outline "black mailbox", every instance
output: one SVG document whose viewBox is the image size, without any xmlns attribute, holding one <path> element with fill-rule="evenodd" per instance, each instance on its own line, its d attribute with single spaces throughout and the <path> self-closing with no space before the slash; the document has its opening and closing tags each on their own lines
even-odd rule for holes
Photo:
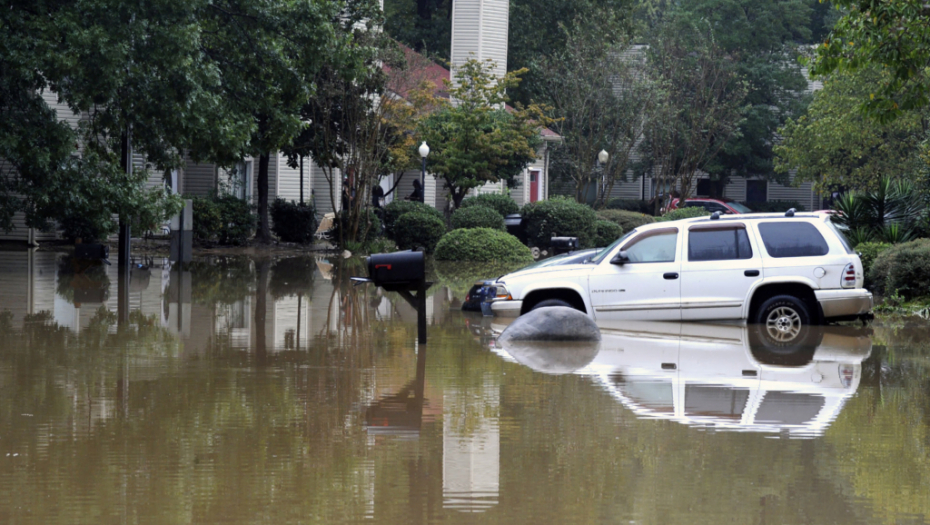
<svg viewBox="0 0 930 525">
<path fill-rule="evenodd" d="M 101 260 L 109 260 L 109 246 L 101 244 L 75 244 L 74 257 L 76 259 Z"/>
<path fill-rule="evenodd" d="M 368 259 L 368 267 L 369 277 L 375 285 L 390 291 L 402 289 L 410 289 L 425 281 L 425 268 L 423 252 L 415 251 L 403 251 L 386 254 L 373 254 Z"/>
<path fill-rule="evenodd" d="M 523 221 L 521 214 L 518 213 L 514 214 L 510 214 L 505 217 L 505 221 L 506 230 L 509 234 L 513 235 L 525 243 L 526 241 L 526 236 Z"/>
<path fill-rule="evenodd" d="M 579 244 L 577 237 L 552 237 L 550 241 L 550 247 L 553 253 L 554 254 L 570 252 L 578 248 Z"/>
</svg>

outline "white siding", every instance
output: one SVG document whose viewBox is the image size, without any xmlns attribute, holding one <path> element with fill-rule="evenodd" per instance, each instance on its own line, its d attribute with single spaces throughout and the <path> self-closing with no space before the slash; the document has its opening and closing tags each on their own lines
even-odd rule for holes
<svg viewBox="0 0 930 525">
<path fill-rule="evenodd" d="M 190 158 L 186 158 L 186 164 L 183 170 L 183 178 L 182 193 L 185 194 L 199 196 L 206 196 L 215 191 L 217 182 L 216 177 L 216 165 L 208 163 L 195 163 Z"/>
<path fill-rule="evenodd" d="M 494 75 L 501 77 L 506 74 L 509 18 L 509 0 L 458 0 L 453 3 L 451 55 L 453 72 L 452 76 L 453 82 L 455 69 L 470 58 L 481 60 L 492 59 L 495 63 Z"/>
<path fill-rule="evenodd" d="M 283 199 L 296 202 L 300 200 L 300 181 L 301 183 L 300 167 L 292 168 L 287 164 L 287 156 L 281 153 L 276 154 L 277 164 L 277 189 L 276 194 Z M 304 164 L 303 179 L 303 192 L 305 201 L 309 201 L 311 186 L 312 161 L 309 157 L 305 157 L 303 162 Z"/>
<path fill-rule="evenodd" d="M 338 210 L 340 203 L 341 181 L 341 173 L 338 169 L 334 171 L 334 175 L 333 188 L 331 188 L 323 169 L 315 164 L 305 159 L 305 170 L 308 170 L 308 166 L 312 167 L 312 173 L 307 173 L 312 182 L 310 187 L 313 189 L 313 204 L 318 215 L 332 212 Z M 332 207 L 335 200 L 336 210 Z"/>
</svg>

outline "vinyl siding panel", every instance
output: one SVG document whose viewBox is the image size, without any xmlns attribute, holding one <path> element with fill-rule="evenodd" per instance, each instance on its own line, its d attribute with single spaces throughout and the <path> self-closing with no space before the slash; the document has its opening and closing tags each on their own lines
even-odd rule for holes
<svg viewBox="0 0 930 525">
<path fill-rule="evenodd" d="M 276 194 L 283 199 L 296 202 L 300 200 L 300 184 L 301 180 L 300 167 L 292 168 L 287 164 L 287 156 L 281 153 L 276 154 L 277 162 L 277 190 Z M 304 184 L 303 192 L 305 201 L 309 201 L 311 186 L 311 181 L 312 163 L 310 158 L 304 158 L 303 184 Z"/>
<path fill-rule="evenodd" d="M 454 70 L 471 57 L 481 60 L 492 59 L 495 63 L 494 74 L 500 77 L 506 73 L 509 17 L 509 0 L 459 0 L 453 3 L 453 13 L 451 54 L 454 80 Z"/>
<path fill-rule="evenodd" d="M 195 163 L 188 157 L 186 160 L 186 164 L 183 169 L 183 174 L 182 193 L 185 194 L 199 196 L 207 196 L 216 190 L 217 176 L 216 165 L 209 163 Z"/>
<path fill-rule="evenodd" d="M 312 172 L 307 176 L 311 178 L 313 193 L 313 204 L 318 215 L 337 211 L 340 205 L 341 179 L 341 174 L 340 170 L 334 170 L 334 188 L 330 188 L 324 169 L 311 162 Z M 305 169 L 308 169 L 308 163 L 305 159 Z M 333 208 L 333 201 L 336 205 L 336 209 Z"/>
</svg>

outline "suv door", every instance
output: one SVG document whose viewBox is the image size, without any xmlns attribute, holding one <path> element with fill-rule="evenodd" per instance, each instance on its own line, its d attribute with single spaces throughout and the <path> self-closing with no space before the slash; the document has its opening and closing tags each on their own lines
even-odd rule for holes
<svg viewBox="0 0 930 525">
<path fill-rule="evenodd" d="M 720 221 L 691 225 L 687 231 L 681 275 L 682 320 L 740 319 L 751 288 L 763 278 L 761 251 L 754 246 L 745 224 Z"/>
<path fill-rule="evenodd" d="M 604 259 L 589 275 L 588 291 L 596 320 L 680 320 L 680 283 L 679 274 L 681 262 L 681 245 L 678 227 L 671 227 L 645 231 L 628 240 L 621 249 L 630 260 L 620 266 Z"/>
</svg>

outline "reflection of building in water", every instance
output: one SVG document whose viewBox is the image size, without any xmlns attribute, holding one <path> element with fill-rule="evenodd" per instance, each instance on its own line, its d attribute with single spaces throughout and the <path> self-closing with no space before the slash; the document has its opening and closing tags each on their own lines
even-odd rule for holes
<svg viewBox="0 0 930 525">
<path fill-rule="evenodd" d="M 448 389 L 443 397 L 443 507 L 464 512 L 484 512 L 498 503 L 500 476 L 499 384 L 483 383 L 476 392 L 462 389 Z"/>
</svg>

